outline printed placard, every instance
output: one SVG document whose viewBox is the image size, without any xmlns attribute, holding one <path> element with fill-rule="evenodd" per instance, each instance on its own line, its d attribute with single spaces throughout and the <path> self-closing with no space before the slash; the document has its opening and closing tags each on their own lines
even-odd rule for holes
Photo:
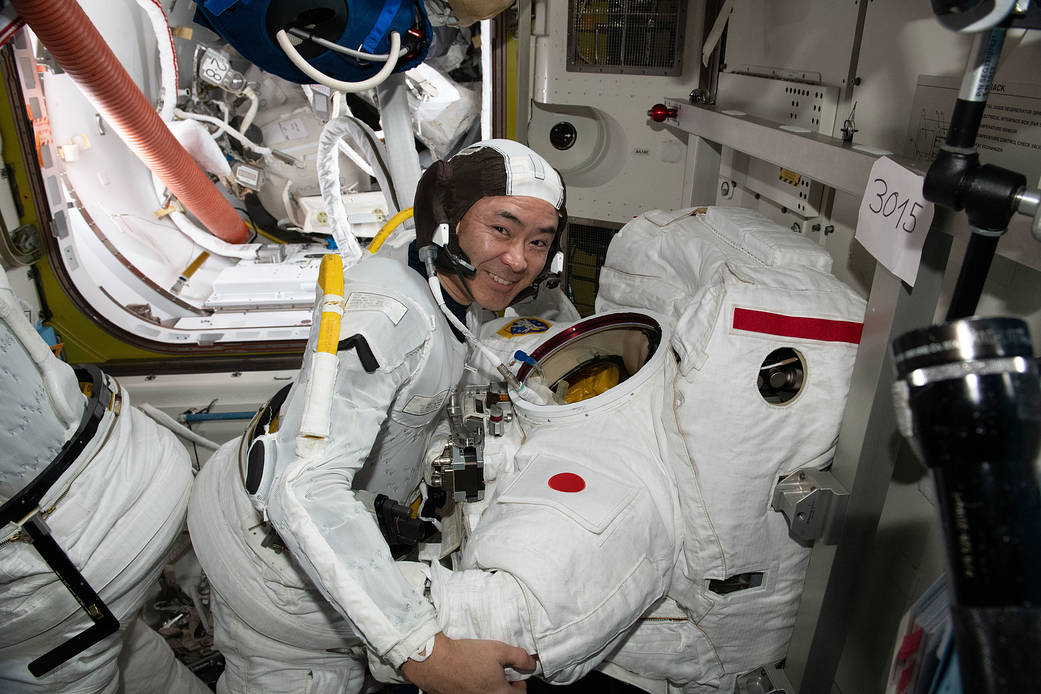
<svg viewBox="0 0 1041 694">
<path fill-rule="evenodd" d="M 396 325 L 398 324 L 407 311 L 406 306 L 394 298 L 378 294 L 366 292 L 352 292 L 346 300 L 344 310 L 348 312 L 355 311 L 379 311 L 383 313 Z"/>
<path fill-rule="evenodd" d="M 923 245 L 934 215 L 934 205 L 924 199 L 922 191 L 923 177 L 901 166 L 887 157 L 881 157 L 874 163 L 861 203 L 855 237 L 879 262 L 905 282 L 913 286 L 917 276 Z"/>
<path fill-rule="evenodd" d="M 427 415 L 438 410 L 443 406 L 450 392 L 446 390 L 432 396 L 413 395 L 408 401 L 402 409 L 403 413 L 419 416 Z"/>
</svg>

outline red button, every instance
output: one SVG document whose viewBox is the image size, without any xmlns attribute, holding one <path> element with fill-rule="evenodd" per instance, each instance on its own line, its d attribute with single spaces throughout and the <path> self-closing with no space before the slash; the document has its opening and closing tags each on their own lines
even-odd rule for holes
<svg viewBox="0 0 1041 694">
<path fill-rule="evenodd" d="M 568 472 L 559 473 L 551 477 L 548 481 L 549 487 L 557 491 L 568 493 L 575 493 L 584 490 L 586 485 L 584 479 L 580 476 L 576 474 Z"/>
<path fill-rule="evenodd" d="M 648 110 L 647 115 L 655 122 L 663 122 L 668 118 L 676 118 L 678 111 L 675 107 L 668 107 L 663 104 L 659 103 L 654 105 Z"/>
</svg>

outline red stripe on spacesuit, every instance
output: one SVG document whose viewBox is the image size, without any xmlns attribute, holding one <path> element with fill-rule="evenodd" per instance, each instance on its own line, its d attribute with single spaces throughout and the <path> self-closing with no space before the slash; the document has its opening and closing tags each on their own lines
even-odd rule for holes
<svg viewBox="0 0 1041 694">
<path fill-rule="evenodd" d="M 735 307 L 733 325 L 735 329 L 786 337 L 859 344 L 864 323 L 816 318 L 799 317 Z"/>
</svg>

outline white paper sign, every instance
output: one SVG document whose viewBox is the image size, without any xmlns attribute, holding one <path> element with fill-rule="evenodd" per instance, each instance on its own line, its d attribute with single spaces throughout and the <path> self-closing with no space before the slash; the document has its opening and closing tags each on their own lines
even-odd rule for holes
<svg viewBox="0 0 1041 694">
<path fill-rule="evenodd" d="M 855 238 L 884 266 L 911 286 L 915 283 L 923 245 L 934 214 L 933 203 L 925 201 L 922 192 L 923 177 L 899 165 L 887 157 L 881 157 L 873 165 L 860 207 Z"/>
</svg>

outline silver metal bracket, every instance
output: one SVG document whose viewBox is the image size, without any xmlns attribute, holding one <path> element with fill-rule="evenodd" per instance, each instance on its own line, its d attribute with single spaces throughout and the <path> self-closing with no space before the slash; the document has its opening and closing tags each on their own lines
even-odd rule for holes
<svg viewBox="0 0 1041 694">
<path fill-rule="evenodd" d="M 474 502 L 484 499 L 485 486 L 483 468 L 486 408 L 483 403 L 486 390 L 472 386 L 452 394 L 447 411 L 452 437 L 442 454 L 434 460 L 431 476 L 431 484 L 442 488 L 449 499 L 458 502 Z"/>
<path fill-rule="evenodd" d="M 433 470 L 431 476 L 431 485 L 442 488 L 449 499 L 458 503 L 479 501 L 484 498 L 485 486 L 483 475 L 483 442 L 472 446 L 464 446 L 453 442 L 446 446 L 442 454 L 433 461 Z"/>
<path fill-rule="evenodd" d="M 806 467 L 780 480 L 774 490 L 771 507 L 785 516 L 788 521 L 791 536 L 798 540 L 806 542 L 818 540 L 825 544 L 836 544 L 844 520 L 848 498 L 848 493 L 831 473 Z"/>
</svg>

